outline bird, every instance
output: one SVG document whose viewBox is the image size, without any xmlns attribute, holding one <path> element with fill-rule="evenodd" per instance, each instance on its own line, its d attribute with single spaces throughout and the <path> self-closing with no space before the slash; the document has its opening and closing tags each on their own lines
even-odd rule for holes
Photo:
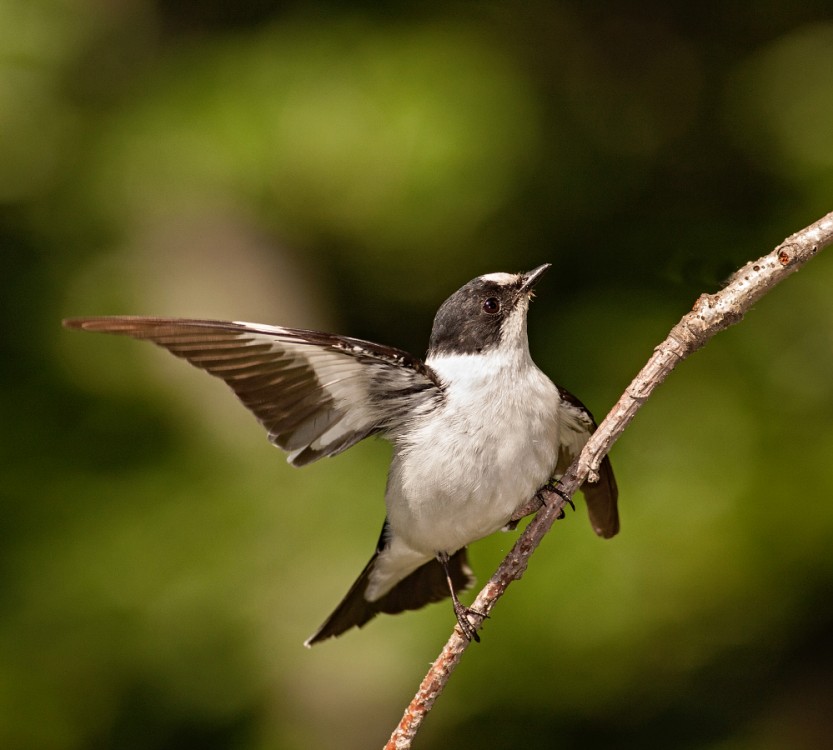
<svg viewBox="0 0 833 750">
<path fill-rule="evenodd" d="M 574 395 L 553 383 L 531 359 L 526 322 L 534 288 L 552 264 L 546 263 L 526 273 L 489 273 L 469 281 L 444 301 L 435 316 L 424 360 L 402 350 L 351 337 L 317 331 L 251 323 L 180 318 L 121 316 L 69 318 L 62 323 L 69 328 L 123 335 L 152 342 L 225 382 L 268 432 L 269 441 L 287 453 L 287 461 L 296 468 L 338 454 L 373 434 L 392 442 L 393 452 L 385 489 L 386 517 L 373 555 L 336 609 L 304 643 L 308 647 L 365 624 L 379 613 L 396 614 L 450 597 L 462 636 L 477 641 L 484 614 L 462 604 L 457 596 L 476 582 L 467 559 L 467 545 L 502 529 L 513 529 L 521 516 L 515 515 L 564 472 L 597 427 L 591 413 Z M 593 531 L 605 539 L 619 532 L 618 491 L 610 460 L 604 457 L 595 482 L 586 481 L 582 487 Z"/>
</svg>

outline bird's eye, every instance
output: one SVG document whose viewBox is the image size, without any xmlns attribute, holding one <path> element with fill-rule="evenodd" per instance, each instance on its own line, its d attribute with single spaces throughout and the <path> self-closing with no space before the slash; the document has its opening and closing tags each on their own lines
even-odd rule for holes
<svg viewBox="0 0 833 750">
<path fill-rule="evenodd" d="M 486 313 L 491 314 L 496 314 L 500 309 L 500 303 L 495 297 L 490 297 L 483 302 L 482 308 Z"/>
</svg>

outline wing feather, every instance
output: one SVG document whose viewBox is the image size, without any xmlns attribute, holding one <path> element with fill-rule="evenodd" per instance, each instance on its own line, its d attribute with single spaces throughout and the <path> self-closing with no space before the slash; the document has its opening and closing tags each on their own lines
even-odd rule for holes
<svg viewBox="0 0 833 750">
<path fill-rule="evenodd" d="M 421 361 L 403 351 L 348 337 L 307 330 L 244 323 L 204 320 L 117 316 L 65 320 L 66 327 L 145 338 L 224 381 L 267 430 L 271 442 L 289 453 L 288 461 L 300 466 L 322 457 L 336 455 L 374 432 L 395 433 L 413 411 L 442 398 L 442 390 L 433 372 Z"/>
</svg>

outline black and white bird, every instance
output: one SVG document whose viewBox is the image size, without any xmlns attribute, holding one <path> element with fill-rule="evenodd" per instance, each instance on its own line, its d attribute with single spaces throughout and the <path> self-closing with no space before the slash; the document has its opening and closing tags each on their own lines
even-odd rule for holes
<svg viewBox="0 0 833 750">
<path fill-rule="evenodd" d="M 466 545 L 516 522 L 514 515 L 552 478 L 559 476 L 579 453 L 596 426 L 589 411 L 573 395 L 553 384 L 529 357 L 527 315 L 533 288 L 549 267 L 547 263 L 525 274 L 493 273 L 472 280 L 448 298 L 436 314 L 424 362 L 403 351 L 354 338 L 313 331 L 240 322 L 142 317 L 90 317 L 65 320 L 65 326 L 147 339 L 226 382 L 267 430 L 271 442 L 287 452 L 289 463 L 298 467 L 340 453 L 370 435 L 381 435 L 394 445 L 386 492 L 387 515 L 375 553 L 340 604 L 305 644 L 309 646 L 364 624 L 379 613 L 399 613 L 451 596 L 462 633 L 477 640 L 476 629 L 456 594 L 475 583 L 466 559 Z M 616 484 L 608 458 L 604 458 L 597 482 L 582 487 L 595 533 L 608 539 L 619 531 Z"/>
</svg>

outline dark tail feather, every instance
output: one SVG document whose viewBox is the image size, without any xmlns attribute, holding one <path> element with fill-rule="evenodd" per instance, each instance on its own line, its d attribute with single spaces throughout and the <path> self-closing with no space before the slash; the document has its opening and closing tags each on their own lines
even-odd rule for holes
<svg viewBox="0 0 833 750">
<path fill-rule="evenodd" d="M 599 473 L 599 481 L 595 483 L 584 482 L 581 489 L 584 495 L 592 527 L 597 534 L 605 538 L 610 538 L 616 535 L 620 528 L 618 510 L 618 490 L 609 457 L 605 456 L 600 466 Z"/>
<path fill-rule="evenodd" d="M 427 604 L 449 597 L 450 593 L 443 568 L 435 558 L 420 567 L 397 584 L 377 601 L 367 601 L 364 596 L 373 566 L 380 553 L 378 550 L 373 556 L 336 609 L 321 626 L 304 644 L 308 647 L 327 639 L 341 634 L 352 627 L 361 627 L 379 613 L 393 614 L 421 608 Z M 466 548 L 462 548 L 449 559 L 449 571 L 456 590 L 461 592 L 474 584 L 474 578 L 467 562 Z"/>
</svg>

